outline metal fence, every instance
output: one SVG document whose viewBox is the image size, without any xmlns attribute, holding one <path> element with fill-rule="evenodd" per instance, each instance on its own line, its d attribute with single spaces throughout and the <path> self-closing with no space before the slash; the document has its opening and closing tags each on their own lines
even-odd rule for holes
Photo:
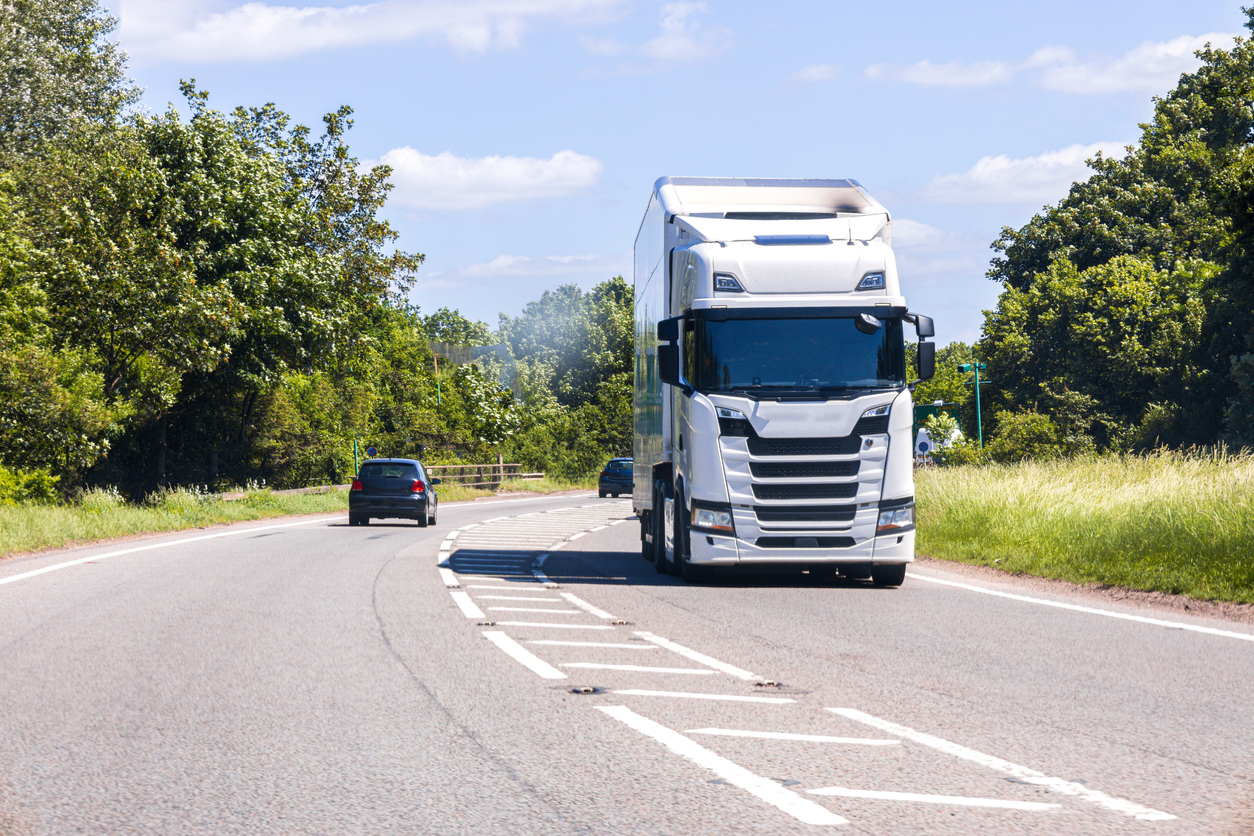
<svg viewBox="0 0 1254 836">
<path fill-rule="evenodd" d="M 523 472 L 522 464 L 494 463 L 486 464 L 440 465 L 424 465 L 425 470 L 432 476 L 439 478 L 445 483 L 454 483 L 469 487 L 498 488 L 505 480 L 530 481 L 544 479 L 544 472 L 532 473 Z"/>
</svg>

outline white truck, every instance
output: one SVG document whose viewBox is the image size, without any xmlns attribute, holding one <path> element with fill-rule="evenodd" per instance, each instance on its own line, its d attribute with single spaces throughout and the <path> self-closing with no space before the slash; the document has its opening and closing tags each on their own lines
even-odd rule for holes
<svg viewBox="0 0 1254 836">
<path fill-rule="evenodd" d="M 642 553 L 659 571 L 696 580 L 721 567 L 801 569 L 900 586 L 915 546 L 911 374 L 906 367 L 904 328 L 911 324 L 919 338 L 917 378 L 931 378 L 936 360 L 932 319 L 909 311 L 899 288 L 889 213 L 854 180 L 819 180 L 662 177 L 655 183 L 634 247 L 635 331 L 633 505 L 641 523 Z"/>
</svg>

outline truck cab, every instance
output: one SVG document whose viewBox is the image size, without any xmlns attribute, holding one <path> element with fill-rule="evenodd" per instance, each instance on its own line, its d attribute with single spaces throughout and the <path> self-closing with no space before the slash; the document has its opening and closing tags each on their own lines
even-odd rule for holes
<svg viewBox="0 0 1254 836">
<path fill-rule="evenodd" d="M 642 553 L 661 570 L 694 579 L 722 567 L 804 568 L 899 586 L 914 555 L 913 455 L 911 382 L 917 370 L 905 368 L 905 331 L 912 328 L 920 340 L 918 377 L 929 377 L 934 360 L 931 319 L 910 312 L 899 285 L 888 212 L 853 180 L 759 180 L 664 177 L 656 182 L 635 247 L 636 321 L 634 507 L 641 520 Z"/>
</svg>

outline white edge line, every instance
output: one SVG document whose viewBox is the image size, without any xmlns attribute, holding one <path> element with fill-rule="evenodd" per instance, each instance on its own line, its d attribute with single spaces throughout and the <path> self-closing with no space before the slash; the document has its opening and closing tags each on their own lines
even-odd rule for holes
<svg viewBox="0 0 1254 836">
<path fill-rule="evenodd" d="M 747 681 L 762 679 L 758 675 L 703 654 L 651 633 L 643 631 L 636 631 L 635 635 L 645 640 L 658 645 L 687 658 Z"/>
<path fill-rule="evenodd" d="M 450 590 L 450 594 L 455 602 L 467 618 L 486 618 L 485 614 L 470 598 L 467 592 L 459 590 Z"/>
<path fill-rule="evenodd" d="M 574 534 L 567 538 L 570 542 L 581 538 L 587 535 L 588 531 L 579 532 Z"/>
<path fill-rule="evenodd" d="M 778 732 L 764 732 L 744 730 L 714 728 L 689 729 L 684 733 L 708 735 L 807 742 L 848 744 L 881 746 L 888 745 L 899 745 L 901 741 L 892 739 L 879 739 L 857 738 Z"/>
<path fill-rule="evenodd" d="M 221 532 L 177 540 L 138 546 L 112 552 L 101 553 L 32 570 L 0 579 L 0 585 L 11 583 L 27 578 L 86 563 L 129 554 L 182 545 L 190 543 L 275 529 L 329 522 L 347 518 L 343 515 L 289 523 L 244 528 L 234 531 Z"/>
<path fill-rule="evenodd" d="M 556 669 L 533 654 L 503 632 L 499 631 L 484 631 L 482 635 L 494 644 L 508 655 L 544 679 L 567 679 L 566 674 Z"/>
<path fill-rule="evenodd" d="M 687 759 L 803 823 L 814 825 L 833 825 L 848 824 L 847 820 L 823 806 L 810 801 L 775 782 L 757 775 L 729 760 L 705 748 L 676 731 L 635 713 L 625 706 L 593 706 L 598 710 L 638 732 L 655 740 L 676 754 Z"/>
<path fill-rule="evenodd" d="M 938 795 L 886 791 L 858 790 L 840 787 L 828 787 L 808 790 L 809 794 L 854 798 L 902 801 L 951 805 L 1036 811 L 1044 811 L 1059 808 L 1060 804 L 1052 803 Z"/>
<path fill-rule="evenodd" d="M 614 620 L 616 617 L 604 611 L 568 592 L 562 592 L 560 595 L 574 605 L 587 612 L 599 618 L 606 620 Z"/>
<path fill-rule="evenodd" d="M 960 745 L 853 709 L 843 708 L 827 708 L 833 713 L 954 756 L 1015 777 L 1027 783 L 1048 788 L 1052 791 L 1080 798 L 1108 809 L 1140 820 L 1153 821 L 1174 820 L 1176 816 L 1102 793 L 1080 784 L 1049 776 L 1037 771 Z"/>
<path fill-rule="evenodd" d="M 731 695 L 690 692 L 678 692 L 635 689 L 615 690 L 614 693 L 628 695 L 667 697 L 685 699 L 705 699 L 721 701 L 750 702 L 772 704 L 791 704 L 796 702 L 792 698 Z"/>
<path fill-rule="evenodd" d="M 587 642 L 554 640 L 528 640 L 528 643 L 544 645 L 594 647 L 622 649 L 643 650 L 654 650 L 658 649 L 656 646 L 619 643 Z"/>
<path fill-rule="evenodd" d="M 450 541 L 458 538 L 461 532 L 460 530 L 451 530 L 446 536 L 446 540 Z"/>
<path fill-rule="evenodd" d="M 439 572 L 443 581 L 448 588 L 459 588 L 461 585 L 458 578 L 452 570 L 444 567 L 439 567 Z"/>
<path fill-rule="evenodd" d="M 487 610 L 495 612 L 517 612 L 540 613 L 570 615 L 581 615 L 580 611 L 576 610 L 562 610 L 546 608 L 532 608 L 505 606 L 490 606 Z"/>
<path fill-rule="evenodd" d="M 994 590 L 970 584 L 939 579 L 910 572 L 908 576 L 915 579 L 959 588 L 1008 599 L 1119 619 L 1175 629 L 1179 629 L 1228 638 L 1234 638 L 1254 642 L 1254 634 L 1243 633 L 1196 625 L 1122 613 L 1079 605 L 1053 601 Z"/>
</svg>

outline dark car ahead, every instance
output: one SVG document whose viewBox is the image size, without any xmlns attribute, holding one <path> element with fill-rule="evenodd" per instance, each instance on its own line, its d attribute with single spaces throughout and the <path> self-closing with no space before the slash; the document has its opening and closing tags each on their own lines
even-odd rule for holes
<svg viewBox="0 0 1254 836">
<path fill-rule="evenodd" d="M 600 497 L 604 498 L 607 494 L 616 497 L 622 494 L 631 494 L 633 489 L 633 460 L 629 458 L 617 458 L 610 460 L 600 474 L 598 482 L 598 492 Z"/>
<path fill-rule="evenodd" d="M 438 500 L 434 486 L 441 480 L 428 477 L 420 461 L 407 459 L 375 459 L 363 464 L 357 477 L 352 483 L 349 499 L 349 525 L 367 525 L 371 518 L 389 518 L 412 519 L 421 527 L 435 524 Z"/>
</svg>

